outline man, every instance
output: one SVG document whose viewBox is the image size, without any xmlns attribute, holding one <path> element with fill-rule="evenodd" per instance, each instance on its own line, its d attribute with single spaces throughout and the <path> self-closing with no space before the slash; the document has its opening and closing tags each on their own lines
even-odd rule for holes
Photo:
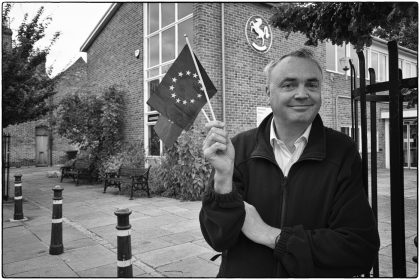
<svg viewBox="0 0 420 280">
<path fill-rule="evenodd" d="M 369 272 L 379 248 L 379 237 L 374 218 L 362 185 L 360 157 L 354 143 L 345 135 L 325 127 L 318 113 L 321 105 L 322 69 L 309 50 L 302 49 L 284 56 L 274 63 L 269 64 L 265 70 L 267 77 L 267 91 L 273 113 L 266 117 L 258 128 L 241 133 L 230 141 L 222 123 L 215 121 L 206 124 L 209 131 L 203 146 L 204 155 L 214 168 L 211 183 L 203 198 L 200 220 L 202 234 L 211 247 L 223 253 L 218 277 L 347 277 Z"/>
</svg>

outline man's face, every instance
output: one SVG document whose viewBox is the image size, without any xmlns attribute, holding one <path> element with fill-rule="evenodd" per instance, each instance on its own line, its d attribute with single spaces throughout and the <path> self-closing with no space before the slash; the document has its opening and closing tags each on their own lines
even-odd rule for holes
<svg viewBox="0 0 420 280">
<path fill-rule="evenodd" d="M 276 119 L 284 125 L 309 125 L 313 121 L 319 110 L 321 105 L 321 91 L 322 73 L 315 63 L 309 59 L 297 57 L 286 57 L 275 66 L 270 75 L 270 83 L 267 90 L 270 100 L 270 104 Z"/>
</svg>

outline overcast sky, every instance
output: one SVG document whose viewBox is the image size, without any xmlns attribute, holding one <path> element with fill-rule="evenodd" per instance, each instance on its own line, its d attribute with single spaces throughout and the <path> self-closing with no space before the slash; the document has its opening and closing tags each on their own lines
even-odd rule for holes
<svg viewBox="0 0 420 280">
<path fill-rule="evenodd" d="M 40 6 L 44 6 L 45 10 L 42 17 L 52 16 L 52 21 L 46 31 L 46 38 L 39 43 L 44 46 L 48 44 L 55 32 L 60 31 L 61 35 L 59 39 L 52 48 L 50 53 L 47 58 L 47 67 L 53 65 L 53 70 L 52 75 L 54 76 L 69 66 L 81 56 L 86 60 L 86 54 L 79 51 L 81 46 L 88 37 L 112 3 L 95 3 L 91 2 L 79 3 L 66 3 L 62 2 L 58 3 L 28 3 L 14 3 L 11 11 L 9 15 L 11 21 L 10 26 L 15 35 L 23 19 L 24 14 L 28 12 L 28 21 L 30 21 L 36 13 Z"/>
</svg>

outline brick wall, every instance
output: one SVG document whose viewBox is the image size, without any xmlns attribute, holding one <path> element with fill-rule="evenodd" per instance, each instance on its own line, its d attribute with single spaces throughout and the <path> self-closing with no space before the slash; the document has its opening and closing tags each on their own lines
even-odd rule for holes
<svg viewBox="0 0 420 280">
<path fill-rule="evenodd" d="M 143 3 L 124 3 L 110 21 L 93 43 L 88 52 L 88 79 L 90 84 L 101 90 L 110 86 L 115 85 L 126 93 L 124 100 L 125 104 L 124 127 L 123 129 L 124 137 L 127 141 L 136 141 L 143 139 L 144 125 L 143 71 Z M 139 59 L 135 58 L 134 52 L 139 48 L 140 52 Z"/>
<path fill-rule="evenodd" d="M 263 54 L 255 52 L 248 43 L 245 34 L 245 25 L 250 17 L 256 15 L 269 19 L 272 14 L 271 7 L 261 3 L 224 3 L 225 23 L 225 96 L 227 129 L 230 135 L 255 127 L 257 116 L 256 107 L 268 107 L 269 100 L 265 92 L 265 78 L 262 70 L 269 61 L 304 46 L 306 39 L 302 34 L 292 34 L 285 40 L 285 33 L 277 29 L 273 29 L 273 44 L 270 51 Z M 116 84 L 126 91 L 126 107 L 124 131 L 125 140 L 136 141 L 143 138 L 144 128 L 143 65 L 143 3 L 124 3 L 95 40 L 88 51 L 88 79 L 91 86 L 100 88 Z M 218 92 L 211 101 L 217 119 L 223 120 L 222 79 L 222 22 L 221 17 L 222 3 L 193 3 L 193 29 L 194 37 L 191 41 L 195 52 L 217 88 Z M 322 105 L 320 113 L 326 126 L 339 130 L 341 126 L 351 126 L 350 100 L 350 79 L 340 74 L 324 71 L 322 94 Z M 384 154 L 383 121 L 378 121 L 379 139 L 379 168 L 384 166 Z M 321 43 L 316 47 L 311 47 L 322 66 L 326 67 L 326 53 L 325 44 Z M 140 49 L 140 60 L 134 57 L 135 49 Z M 197 125 L 201 125 L 204 121 L 200 113 Z M 210 116 L 208 106 L 204 107 Z"/>
</svg>

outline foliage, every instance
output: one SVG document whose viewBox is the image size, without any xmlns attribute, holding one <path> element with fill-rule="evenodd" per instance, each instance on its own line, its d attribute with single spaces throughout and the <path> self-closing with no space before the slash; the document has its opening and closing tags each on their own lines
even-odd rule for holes
<svg viewBox="0 0 420 280">
<path fill-rule="evenodd" d="M 165 154 L 160 166 L 156 168 L 154 176 L 160 179 L 157 183 L 156 180 L 153 185 L 151 183 L 151 188 L 158 190 L 165 189 L 163 195 L 172 196 L 187 200 L 195 200 L 200 199 L 205 187 L 207 184 L 210 176 L 211 168 L 210 164 L 206 162 L 202 154 L 202 144 L 205 137 L 205 132 L 197 128 L 193 128 L 188 132 L 183 133 L 171 148 L 165 150 Z"/>
<path fill-rule="evenodd" d="M 55 93 L 53 81 L 47 75 L 45 71 L 45 64 L 46 58 L 51 48 L 60 36 L 59 32 L 55 33 L 48 46 L 42 49 L 34 46 L 38 41 L 45 37 L 45 31 L 52 19 L 48 17 L 42 20 L 40 19 L 45 9 L 41 6 L 32 20 L 28 21 L 28 14 L 26 13 L 23 20 L 18 29 L 17 35 L 11 46 L 2 48 L 2 107 L 3 111 L 2 116 L 3 119 L 2 124 L 3 129 L 9 125 L 21 123 L 36 119 L 45 115 L 49 110 L 49 104 L 45 101 Z M 2 23 L 3 29 L 7 27 L 8 16 L 13 6 L 9 3 L 3 6 L 2 15 Z"/>
<path fill-rule="evenodd" d="M 334 44 L 339 45 L 350 43 L 358 50 L 362 50 L 366 46 L 370 46 L 372 42 L 372 35 L 374 30 L 380 28 L 387 34 L 393 34 L 401 28 L 401 23 L 408 27 L 413 24 L 417 24 L 418 7 L 416 2 L 316 2 L 314 3 L 284 3 L 274 8 L 275 12 L 270 20 L 272 25 L 286 32 L 286 38 L 293 32 L 302 32 L 308 39 L 305 45 L 317 45 L 318 41 L 329 40 Z"/>
<path fill-rule="evenodd" d="M 69 95 L 61 100 L 57 113 L 57 131 L 60 136 L 65 137 L 69 140 L 71 144 L 77 144 L 81 149 L 89 151 L 95 163 L 97 169 L 99 169 L 101 161 L 119 152 L 121 148 L 122 139 L 123 113 L 124 108 L 123 101 L 123 92 L 111 86 L 98 96 L 95 94 L 77 94 Z"/>
<path fill-rule="evenodd" d="M 105 176 L 105 172 L 117 172 L 121 165 L 126 165 L 130 167 L 144 167 L 144 148 L 142 140 L 134 143 L 127 143 L 123 144 L 120 151 L 114 154 L 106 156 L 107 157 L 102 158 L 99 164 L 99 175 L 102 180 Z"/>
<path fill-rule="evenodd" d="M 418 50 L 418 22 L 412 22 L 409 24 L 406 23 L 406 19 L 404 19 L 398 24 L 398 28 L 392 29 L 388 31 L 380 27 L 373 31 L 373 35 L 388 41 L 395 40 L 397 41 L 399 45 L 416 51 Z"/>
</svg>

